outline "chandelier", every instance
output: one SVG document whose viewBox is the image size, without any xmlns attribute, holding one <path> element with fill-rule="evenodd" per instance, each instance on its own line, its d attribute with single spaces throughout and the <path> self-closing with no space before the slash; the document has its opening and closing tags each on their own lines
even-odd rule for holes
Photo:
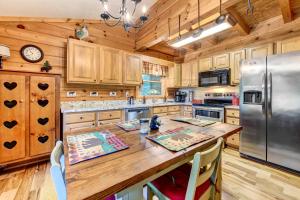
<svg viewBox="0 0 300 200">
<path fill-rule="evenodd" d="M 138 5 L 142 0 L 130 0 L 130 3 L 134 4 L 131 6 L 133 7 L 130 11 L 127 4 L 127 0 L 122 0 L 122 3 L 117 16 L 114 15 L 109 12 L 109 0 L 100 0 L 102 7 L 103 7 L 102 12 L 100 15 L 101 19 L 105 22 L 105 24 L 111 27 L 117 26 L 118 25 L 122 25 L 127 32 L 130 28 L 134 28 L 137 29 L 141 28 L 148 18 L 146 15 L 146 7 L 143 7 L 142 11 L 143 15 L 138 18 L 140 19 L 137 23 L 133 23 L 132 20 Z M 111 20 L 110 22 L 108 21 Z"/>
</svg>

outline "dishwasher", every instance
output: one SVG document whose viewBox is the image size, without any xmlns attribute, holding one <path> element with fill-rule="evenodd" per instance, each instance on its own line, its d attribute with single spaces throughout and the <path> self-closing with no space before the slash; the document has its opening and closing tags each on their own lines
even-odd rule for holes
<svg viewBox="0 0 300 200">
<path fill-rule="evenodd" d="M 138 120 L 142 118 L 149 118 L 150 116 L 150 112 L 149 108 L 145 107 L 146 108 L 129 108 L 125 109 L 125 121 L 129 121 L 133 120 L 138 119 Z"/>
</svg>

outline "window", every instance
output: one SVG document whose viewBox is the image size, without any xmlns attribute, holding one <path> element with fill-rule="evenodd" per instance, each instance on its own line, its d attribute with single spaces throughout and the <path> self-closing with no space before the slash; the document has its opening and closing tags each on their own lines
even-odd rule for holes
<svg viewBox="0 0 300 200">
<path fill-rule="evenodd" d="M 143 74 L 142 76 L 143 82 L 140 92 L 141 92 L 141 96 L 148 96 L 161 95 L 162 91 L 162 87 L 161 78 L 160 76 L 151 75 L 147 74 Z"/>
</svg>

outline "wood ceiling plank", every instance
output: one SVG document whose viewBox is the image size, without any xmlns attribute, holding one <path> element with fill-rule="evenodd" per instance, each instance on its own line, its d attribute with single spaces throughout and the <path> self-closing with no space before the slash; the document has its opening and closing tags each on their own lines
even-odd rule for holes
<svg viewBox="0 0 300 200">
<path fill-rule="evenodd" d="M 250 28 L 243 18 L 242 17 L 235 9 L 234 7 L 230 7 L 226 9 L 231 16 L 235 18 L 234 19 L 238 22 L 237 23 L 234 27 L 240 34 L 241 35 L 248 35 L 250 32 Z"/>
<path fill-rule="evenodd" d="M 293 15 L 292 11 L 291 4 L 290 0 L 278 0 L 278 2 L 280 6 L 282 14 L 282 16 L 285 24 L 286 23 L 291 22 L 293 19 Z"/>
</svg>

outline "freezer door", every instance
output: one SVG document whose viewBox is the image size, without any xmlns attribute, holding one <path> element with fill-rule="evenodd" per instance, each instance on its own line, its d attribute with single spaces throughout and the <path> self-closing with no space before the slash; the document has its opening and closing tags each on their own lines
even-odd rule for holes
<svg viewBox="0 0 300 200">
<path fill-rule="evenodd" d="M 268 57 L 267 62 L 268 83 L 267 87 L 268 98 L 267 111 L 267 160 L 272 163 L 286 167 L 300 172 L 300 52 L 292 53 Z"/>
<path fill-rule="evenodd" d="M 240 144 L 240 153 L 249 156 L 263 160 L 266 160 L 266 103 L 265 99 L 266 89 L 266 57 L 262 58 L 248 61 L 243 61 L 241 67 L 240 98 L 240 122 L 243 129 L 241 133 Z"/>
</svg>

